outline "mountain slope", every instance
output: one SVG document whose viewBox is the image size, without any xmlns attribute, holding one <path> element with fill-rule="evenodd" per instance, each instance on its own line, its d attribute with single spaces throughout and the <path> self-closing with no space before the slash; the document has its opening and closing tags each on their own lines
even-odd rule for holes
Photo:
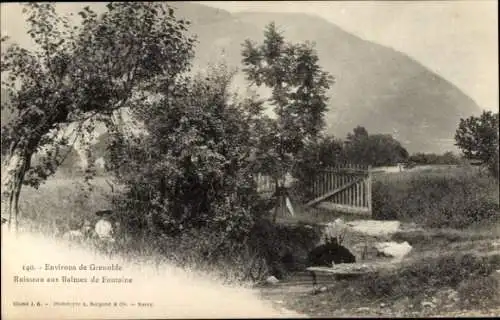
<svg viewBox="0 0 500 320">
<path fill-rule="evenodd" d="M 315 42 L 321 65 L 336 78 L 336 82 L 332 88 L 327 117 L 328 132 L 342 138 L 357 125 L 362 125 L 371 133 L 391 133 L 411 152 L 441 152 L 455 149 L 453 145 L 453 135 L 460 118 L 479 113 L 480 109 L 474 102 L 454 85 L 426 68 L 406 55 L 389 48 L 359 38 L 320 18 L 304 14 L 280 13 L 233 13 L 194 3 L 175 2 L 176 16 L 186 18 L 192 22 L 190 32 L 199 36 L 196 51 L 195 68 L 204 68 L 209 63 L 215 63 L 223 60 L 231 66 L 241 68 L 241 45 L 246 38 L 258 41 L 262 40 L 265 25 L 274 20 L 288 42 L 307 41 Z M 235 80 L 235 84 L 243 93 L 246 86 L 244 76 L 240 71 Z M 95 7 L 101 12 L 102 3 Z M 267 90 L 259 90 L 261 94 Z"/>
<path fill-rule="evenodd" d="M 453 135 L 460 118 L 473 114 L 477 114 L 480 110 L 473 100 L 448 81 L 437 75 L 406 55 L 389 48 L 361 39 L 320 18 L 304 14 L 280 13 L 220 13 L 214 14 L 213 9 L 190 3 L 175 3 L 179 8 L 178 15 L 193 19 L 191 31 L 199 36 L 195 64 L 200 66 L 223 59 L 230 65 L 241 66 L 241 43 L 248 38 L 258 41 L 262 40 L 265 25 L 271 21 L 276 23 L 288 41 L 315 41 L 321 65 L 337 79 L 331 91 L 330 109 L 327 116 L 328 132 L 342 138 L 357 125 L 365 126 L 370 133 L 391 133 L 407 147 L 410 152 L 442 152 L 446 150 L 453 150 Z M 238 87 L 245 87 L 244 77 L 240 74 L 236 80 Z M 210 22 L 198 22 L 200 17 L 212 16 Z M 184 7 L 189 7 L 189 14 L 184 12 Z"/>
</svg>

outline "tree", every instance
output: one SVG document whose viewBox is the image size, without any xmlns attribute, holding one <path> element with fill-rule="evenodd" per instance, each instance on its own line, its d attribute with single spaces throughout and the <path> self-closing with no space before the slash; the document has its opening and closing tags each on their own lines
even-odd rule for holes
<svg viewBox="0 0 500 320">
<path fill-rule="evenodd" d="M 145 134 L 134 140 L 125 141 L 117 139 L 111 151 L 111 165 L 121 184 L 125 186 L 125 194 L 116 199 L 118 210 L 124 213 L 131 232 L 146 231 L 150 234 L 158 234 L 174 236 L 188 230 L 209 230 L 214 234 L 222 235 L 224 239 L 241 239 L 249 232 L 258 213 L 255 207 L 259 203 L 254 177 L 257 159 L 253 156 L 260 140 L 258 127 L 263 126 L 262 103 L 249 98 L 232 101 L 229 90 L 233 73 L 224 66 L 210 68 L 206 75 L 200 74 L 180 80 L 171 88 L 165 88 L 160 97 L 149 105 L 136 110 L 135 117 L 145 124 Z"/>
<path fill-rule="evenodd" d="M 270 23 L 265 30 L 263 43 L 259 45 L 249 40 L 244 42 L 242 51 L 244 70 L 248 81 L 257 86 L 264 86 L 272 90 L 271 96 L 268 101 L 274 106 L 274 110 L 277 117 L 275 125 L 270 126 L 271 131 L 267 141 L 268 172 L 275 180 L 276 190 L 283 188 L 285 174 L 291 171 L 296 157 L 307 143 L 316 141 L 325 124 L 324 115 L 327 109 L 328 98 L 326 94 L 334 79 L 320 67 L 318 57 L 313 46 L 309 43 L 296 44 L 286 43 L 284 38 L 278 31 L 274 23 Z"/>
<path fill-rule="evenodd" d="M 484 111 L 479 117 L 471 116 L 468 118 L 461 118 L 455 135 L 456 146 L 459 148 L 467 159 L 480 161 L 483 165 L 488 165 L 491 171 L 495 173 L 495 168 L 498 168 L 499 138 L 498 134 L 499 126 L 499 114 L 488 111 Z"/>
<path fill-rule="evenodd" d="M 176 79 L 177 75 L 187 69 L 192 55 L 193 39 L 185 36 L 187 22 L 175 18 L 173 10 L 164 3 L 138 2 L 108 3 L 105 13 L 98 15 L 87 6 L 79 13 L 81 25 L 71 26 L 69 18 L 58 15 L 52 3 L 28 3 L 23 10 L 27 17 L 28 33 L 33 39 L 37 46 L 33 51 L 12 44 L 1 57 L 1 70 L 8 73 L 7 81 L 3 83 L 9 95 L 9 106 L 17 118 L 2 128 L 2 143 L 8 143 L 9 151 L 2 169 L 2 192 L 10 200 L 6 207 L 11 218 L 13 205 L 17 223 L 18 201 L 22 183 L 37 186 L 54 172 L 62 157 L 58 152 L 47 152 L 46 156 L 55 161 L 42 161 L 43 167 L 32 167 L 31 158 L 35 151 L 45 146 L 72 144 L 67 137 L 58 135 L 63 129 L 73 126 L 79 138 L 86 133 L 91 134 L 97 121 L 104 122 L 109 129 L 118 130 L 112 119 L 113 114 L 124 108 L 134 108 L 141 104 L 148 92 L 155 91 L 158 85 L 164 86 Z"/>
<path fill-rule="evenodd" d="M 302 151 L 293 170 L 293 175 L 297 178 L 298 182 L 297 190 L 303 191 L 303 196 L 307 199 L 311 199 L 313 195 L 306 192 L 313 192 L 311 187 L 314 182 L 318 172 L 325 169 L 337 166 L 345 162 L 345 154 L 343 141 L 332 136 L 320 137 L 315 143 L 308 144 Z"/>
<path fill-rule="evenodd" d="M 461 160 L 459 157 L 452 152 L 448 151 L 441 155 L 436 154 L 432 153 L 416 153 L 411 155 L 408 159 L 408 161 L 415 164 L 426 165 L 432 164 L 455 165 L 460 164 Z"/>
<path fill-rule="evenodd" d="M 381 134 L 369 135 L 365 128 L 359 126 L 354 129 L 352 134 L 348 133 L 345 145 L 345 151 L 347 159 L 351 162 L 358 164 L 362 164 L 376 166 L 383 166 L 394 165 L 407 159 L 409 155 L 406 149 L 396 140 L 391 135 Z"/>
</svg>

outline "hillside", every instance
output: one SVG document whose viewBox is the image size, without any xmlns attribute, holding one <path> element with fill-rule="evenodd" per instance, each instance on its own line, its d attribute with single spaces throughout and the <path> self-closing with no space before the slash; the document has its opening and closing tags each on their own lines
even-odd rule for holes
<svg viewBox="0 0 500 320">
<path fill-rule="evenodd" d="M 336 77 L 336 82 L 331 91 L 330 111 L 327 116 L 328 132 L 342 138 L 357 125 L 364 125 L 370 133 L 392 133 L 412 152 L 441 152 L 445 150 L 454 150 L 452 138 L 460 117 L 468 116 L 478 112 L 479 108 L 474 101 L 452 84 L 401 52 L 361 39 L 320 18 L 304 14 L 280 13 L 242 13 L 230 14 L 224 11 L 190 3 L 176 3 L 178 15 L 187 17 L 193 21 L 191 32 L 197 34 L 199 39 L 195 64 L 199 67 L 222 58 L 231 65 L 240 67 L 241 55 L 241 43 L 247 38 L 258 41 L 262 39 L 264 26 L 271 21 L 275 21 L 282 31 L 288 41 L 308 41 L 315 42 L 322 66 Z M 238 88 L 245 87 L 244 77 L 240 74 L 236 80 Z"/>
<path fill-rule="evenodd" d="M 190 20 L 192 24 L 190 31 L 198 36 L 198 42 L 194 64 L 196 68 L 204 68 L 207 63 L 215 63 L 222 60 L 234 67 L 241 67 L 241 45 L 246 38 L 258 41 L 263 38 L 263 29 L 267 23 L 274 20 L 288 41 L 315 41 L 321 64 L 336 78 L 336 83 L 331 90 L 330 110 L 327 115 L 328 132 L 338 137 L 342 138 L 357 125 L 362 125 L 371 133 L 391 133 L 411 152 L 442 152 L 456 149 L 453 145 L 453 136 L 460 117 L 477 114 L 480 110 L 476 103 L 455 86 L 408 56 L 392 49 L 359 38 L 320 18 L 304 14 L 278 13 L 233 13 L 194 3 L 175 2 L 171 4 L 178 9 L 176 15 Z M 235 84 L 243 93 L 246 86 L 245 78 L 240 72 L 235 79 Z"/>
</svg>

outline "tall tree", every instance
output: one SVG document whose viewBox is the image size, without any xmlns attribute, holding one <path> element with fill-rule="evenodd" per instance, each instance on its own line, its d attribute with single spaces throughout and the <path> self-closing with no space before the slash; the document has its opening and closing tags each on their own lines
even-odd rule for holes
<svg viewBox="0 0 500 320">
<path fill-rule="evenodd" d="M 257 44 L 249 40 L 244 41 L 242 52 L 244 71 L 248 80 L 253 84 L 271 89 L 271 96 L 268 102 L 273 105 L 276 116 L 276 125 L 270 128 L 268 151 L 268 174 L 274 177 L 277 190 L 283 187 L 285 175 L 291 171 L 296 157 L 307 143 L 315 141 L 325 125 L 324 118 L 328 101 L 327 92 L 334 79 L 320 67 L 318 55 L 310 43 L 293 44 L 285 42 L 285 38 L 278 31 L 274 23 L 270 23 L 265 30 L 263 43 Z"/>
<path fill-rule="evenodd" d="M 52 3 L 28 3 L 23 10 L 27 17 L 28 32 L 37 46 L 33 51 L 13 44 L 1 56 L 1 72 L 8 72 L 8 79 L 3 84 L 9 93 L 9 106 L 17 118 L 2 128 L 2 143 L 9 143 L 9 153 L 2 165 L 2 191 L 8 200 L 7 208 L 10 220 L 13 205 L 17 222 L 17 206 L 22 184 L 29 183 L 36 186 L 55 170 L 60 161 L 59 152 L 48 152 L 47 156 L 57 161 L 40 162 L 51 165 L 43 168 L 31 168 L 31 157 L 36 150 L 44 146 L 69 144 L 68 137 L 60 138 L 59 132 L 71 125 L 76 128 L 77 136 L 92 132 L 97 121 L 103 121 L 110 130 L 117 130 L 111 116 L 123 108 L 134 108 L 145 100 L 145 92 L 154 90 L 157 84 L 165 85 L 175 80 L 176 76 L 188 68 L 194 40 L 185 36 L 186 22 L 175 18 L 173 9 L 164 3 L 151 2 L 108 3 L 105 13 L 98 15 L 87 6 L 78 13 L 82 22 L 76 26 L 71 26 L 69 17 L 59 15 Z M 24 179 L 30 173 L 33 179 Z"/>
<path fill-rule="evenodd" d="M 473 160 L 478 160 L 482 163 L 494 169 L 498 167 L 499 139 L 499 114 L 488 111 L 484 111 L 479 117 L 472 116 L 460 119 L 455 135 L 456 146 L 460 148 L 466 158 Z"/>
</svg>

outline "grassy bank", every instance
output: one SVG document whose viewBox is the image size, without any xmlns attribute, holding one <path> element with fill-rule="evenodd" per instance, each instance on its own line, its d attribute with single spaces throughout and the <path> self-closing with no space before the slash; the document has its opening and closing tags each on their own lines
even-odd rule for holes
<svg viewBox="0 0 500 320">
<path fill-rule="evenodd" d="M 417 316 L 444 315 L 453 312 L 463 315 L 471 311 L 481 311 L 483 315 L 491 315 L 497 312 L 500 305 L 499 278 L 496 270 L 500 268 L 500 254 L 486 257 L 467 254 L 463 255 L 457 252 L 451 252 L 438 257 L 423 259 L 419 262 L 407 265 L 401 269 L 383 274 L 365 276 L 355 279 L 338 281 L 329 286 L 327 291 L 319 294 L 303 293 L 285 293 L 279 297 L 285 307 L 317 317 L 347 316 L 351 317 L 366 316 Z"/>
<path fill-rule="evenodd" d="M 446 167 L 442 168 L 438 167 L 428 169 L 423 171 L 407 172 L 392 174 L 379 174 L 374 176 L 373 195 L 373 216 L 377 219 L 395 219 L 414 222 L 432 228 L 441 228 L 445 227 L 458 228 L 464 228 L 476 224 L 498 221 L 500 214 L 498 194 L 499 190 L 498 181 L 472 167 Z"/>
<path fill-rule="evenodd" d="M 494 277 L 496 269 L 500 269 L 500 255 L 484 257 L 469 252 L 481 243 L 489 241 L 493 234 L 498 235 L 500 224 L 490 224 L 491 229 L 484 229 L 484 223 L 494 221 L 498 211 L 498 185 L 491 179 L 467 168 L 445 168 L 447 169 L 380 175 L 374 177 L 374 200 L 375 218 L 400 220 L 424 224 L 424 229 L 394 234 L 394 240 L 407 241 L 415 248 L 410 255 L 415 258 L 402 269 L 390 273 L 364 277 L 336 284 L 335 288 L 319 295 L 289 296 L 283 299 L 289 308 L 316 316 L 346 315 L 348 308 L 365 310 L 365 315 L 391 314 L 389 309 L 402 310 L 408 315 L 421 315 L 446 310 L 488 308 L 498 305 L 498 277 Z M 165 262 L 212 276 L 225 282 L 249 281 L 269 271 L 282 274 L 285 280 L 288 272 L 301 267 L 306 253 L 318 240 L 319 232 L 313 223 L 331 221 L 335 216 L 330 213 L 317 211 L 313 216 L 298 211 L 292 224 L 290 218 L 277 225 L 264 221 L 254 230 L 246 241 L 247 246 L 224 247 L 219 245 L 224 240 L 208 230 L 186 231 L 180 237 L 154 236 L 126 239 L 119 253 L 126 258 L 160 265 Z M 88 219 L 95 222 L 95 211 L 110 207 L 109 195 L 111 191 L 104 178 L 97 178 L 93 183 L 95 189 L 86 193 L 83 185 L 70 179 L 57 178 L 50 180 L 38 190 L 27 188 L 23 190 L 21 202 L 22 218 L 35 221 L 34 228 L 47 232 L 53 232 L 56 223 L 66 224 L 72 219 Z M 427 257 L 423 252 L 434 252 L 436 247 L 450 250 Z M 308 225 L 299 224 L 308 216 Z"/>
</svg>

